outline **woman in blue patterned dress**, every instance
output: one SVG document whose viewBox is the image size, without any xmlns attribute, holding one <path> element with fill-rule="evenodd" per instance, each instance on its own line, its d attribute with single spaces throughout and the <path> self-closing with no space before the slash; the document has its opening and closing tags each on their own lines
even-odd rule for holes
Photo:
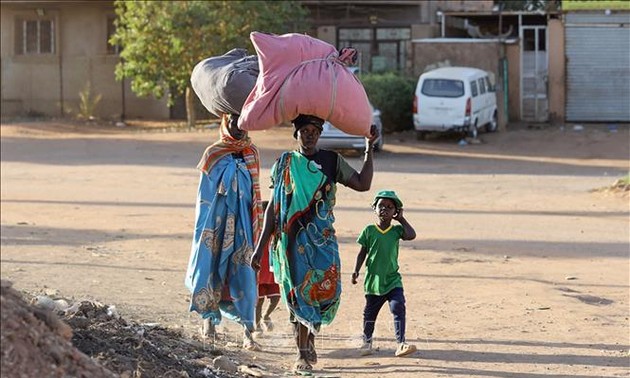
<svg viewBox="0 0 630 378">
<path fill-rule="evenodd" d="M 220 130 L 220 139 L 205 150 L 198 167 L 201 171 L 196 207 L 196 225 L 185 283 L 191 294 L 190 310 L 200 313 L 205 321 L 205 327 L 214 328 L 224 316 L 244 326 L 244 349 L 259 350 L 251 334 L 254 330 L 255 310 L 257 299 L 256 274 L 250 264 L 253 248 L 260 233 L 263 212 L 259 183 L 259 153 L 245 132 L 237 128 L 237 116 L 225 115 L 222 119 Z"/>
</svg>

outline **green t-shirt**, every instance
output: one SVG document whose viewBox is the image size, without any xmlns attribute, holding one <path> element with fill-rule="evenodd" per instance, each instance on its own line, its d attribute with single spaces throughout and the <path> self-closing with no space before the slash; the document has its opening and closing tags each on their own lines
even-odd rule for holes
<svg viewBox="0 0 630 378">
<path fill-rule="evenodd" d="M 381 230 L 377 225 L 368 225 L 361 233 L 357 240 L 359 244 L 367 249 L 365 279 L 364 288 L 366 294 L 380 295 L 384 295 L 396 287 L 403 287 L 401 276 L 398 271 L 399 268 L 398 263 L 399 241 L 403 234 L 403 225 L 391 225 L 387 230 Z"/>
</svg>

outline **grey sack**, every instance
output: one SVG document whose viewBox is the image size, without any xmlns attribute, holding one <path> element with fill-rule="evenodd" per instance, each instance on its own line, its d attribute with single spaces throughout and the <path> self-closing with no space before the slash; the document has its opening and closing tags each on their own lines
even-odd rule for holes
<svg viewBox="0 0 630 378">
<path fill-rule="evenodd" d="M 256 55 L 248 55 L 245 49 L 238 48 L 231 50 L 224 55 L 207 58 L 199 62 L 194 68 L 191 75 L 191 86 L 207 110 L 217 116 L 224 114 L 240 114 L 245 101 L 255 85 L 259 72 L 258 59 Z"/>
</svg>

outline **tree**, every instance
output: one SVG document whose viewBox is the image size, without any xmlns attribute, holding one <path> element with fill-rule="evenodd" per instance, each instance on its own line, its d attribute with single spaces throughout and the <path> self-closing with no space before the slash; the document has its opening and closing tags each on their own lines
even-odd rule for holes
<svg viewBox="0 0 630 378">
<path fill-rule="evenodd" d="M 501 7 L 502 10 L 523 11 L 548 10 L 556 10 L 560 8 L 561 2 L 560 0 L 495 0 L 495 4 Z"/>
<path fill-rule="evenodd" d="M 115 0 L 115 7 L 117 18 L 115 22 L 116 30 L 108 42 L 123 47 L 115 70 L 117 81 L 126 77 L 131 79 L 131 88 L 137 95 L 144 96 L 154 95 L 157 99 L 167 95 L 171 106 L 175 97 L 185 94 L 188 127 L 193 127 L 195 123 L 194 100 L 190 82 L 190 74 L 195 64 L 207 57 L 221 55 L 234 48 L 241 47 L 254 52 L 248 34 L 252 31 L 261 31 L 281 34 L 303 28 L 307 11 L 296 2 L 290 1 L 127 1 Z"/>
</svg>

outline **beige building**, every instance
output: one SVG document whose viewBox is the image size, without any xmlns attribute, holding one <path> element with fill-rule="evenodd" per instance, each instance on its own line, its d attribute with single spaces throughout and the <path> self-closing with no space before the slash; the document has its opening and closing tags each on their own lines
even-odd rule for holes
<svg viewBox="0 0 630 378">
<path fill-rule="evenodd" d="M 108 119 L 135 118 L 167 119 L 171 115 L 165 99 L 137 98 L 130 89 L 128 81 L 122 82 L 115 80 L 114 73 L 115 66 L 119 61 L 116 48 L 107 43 L 108 37 L 113 31 L 114 10 L 112 1 L 4 1 L 0 2 L 1 30 L 1 102 L 2 116 L 18 116 L 31 115 L 62 116 L 77 113 L 80 105 L 79 94 L 90 84 L 92 97 L 100 95 L 101 99 L 95 109 L 95 116 Z"/>
<path fill-rule="evenodd" d="M 492 11 L 493 0 L 465 1 L 415 1 L 411 0 L 403 1 L 388 0 L 390 1 L 311 1 L 305 0 L 300 3 L 309 8 L 314 32 L 317 37 L 338 47 L 352 46 L 359 51 L 359 64 L 363 71 L 374 72 L 395 70 L 411 73 L 413 69 L 412 39 L 438 37 L 440 30 L 440 14 L 447 12 L 473 12 Z"/>
<path fill-rule="evenodd" d="M 108 119 L 131 118 L 165 119 L 182 114 L 181 104 L 169 110 L 165 99 L 139 98 L 130 90 L 129 82 L 115 81 L 114 70 L 119 60 L 116 48 L 106 43 L 113 30 L 114 10 L 112 1 L 4 1 L 0 3 L 1 25 L 1 104 L 3 116 L 41 115 L 56 116 L 76 114 L 80 101 L 80 94 L 89 84 L 92 96 L 100 95 L 101 99 L 95 110 L 95 116 Z M 475 1 L 391 1 L 301 1 L 311 10 L 317 36 L 334 44 L 352 44 L 361 51 L 366 70 L 372 71 L 395 70 L 411 70 L 412 61 L 410 57 L 412 39 L 431 36 L 438 30 L 436 12 L 442 10 L 465 11 L 491 9 L 493 0 Z"/>
<path fill-rule="evenodd" d="M 444 65 L 477 67 L 492 72 L 497 82 L 500 126 L 505 126 L 508 121 L 523 120 L 541 122 L 563 120 L 565 111 L 564 98 L 564 30 L 558 12 L 499 12 L 492 1 L 303 1 L 310 9 L 318 37 L 340 47 L 353 46 L 359 50 L 361 57 L 360 63 L 362 70 L 372 72 L 395 70 L 417 77 L 428 68 Z"/>
<path fill-rule="evenodd" d="M 498 12 L 493 0 L 463 1 L 386 0 L 382 1 L 302 0 L 302 4 L 310 10 L 312 29 L 309 33 L 338 47 L 352 46 L 360 52 L 359 64 L 363 72 L 399 71 L 416 77 L 429 67 L 444 64 L 479 67 L 495 74 L 500 104 L 500 124 L 505 125 L 507 121 L 628 121 L 630 117 L 627 105 L 630 89 L 627 81 L 613 79 L 629 76 L 628 10 L 625 2 L 604 1 L 596 4 L 620 3 L 623 9 L 576 10 L 564 14 L 554 10 L 543 12 Z M 134 118 L 165 119 L 185 116 L 182 100 L 169 110 L 165 99 L 137 98 L 130 89 L 128 82 L 115 81 L 114 70 L 119 60 L 116 47 L 106 43 L 113 30 L 114 10 L 112 1 L 4 1 L 0 2 L 1 28 L 1 107 L 3 116 L 39 115 L 58 116 L 76 113 L 80 102 L 79 94 L 90 83 L 92 95 L 102 96 L 94 115 L 107 119 Z M 601 93 L 601 78 L 611 80 L 607 88 L 616 89 Z M 610 62 L 596 60 L 607 56 L 618 57 Z M 602 71 L 597 76 L 585 73 Z"/>
<path fill-rule="evenodd" d="M 480 68 L 492 73 L 496 83 L 500 125 L 505 125 L 508 121 L 555 122 L 564 120 L 564 29 L 558 13 L 540 14 L 536 12 L 510 12 L 502 15 L 501 25 L 502 33 L 498 32 L 498 15 L 491 12 L 464 13 L 456 12 L 445 12 L 445 25 L 460 25 L 464 27 L 443 29 L 442 33 L 446 34 L 445 38 L 418 39 L 413 41 L 414 75 L 419 75 L 426 69 L 436 65 L 470 66 Z"/>
</svg>

